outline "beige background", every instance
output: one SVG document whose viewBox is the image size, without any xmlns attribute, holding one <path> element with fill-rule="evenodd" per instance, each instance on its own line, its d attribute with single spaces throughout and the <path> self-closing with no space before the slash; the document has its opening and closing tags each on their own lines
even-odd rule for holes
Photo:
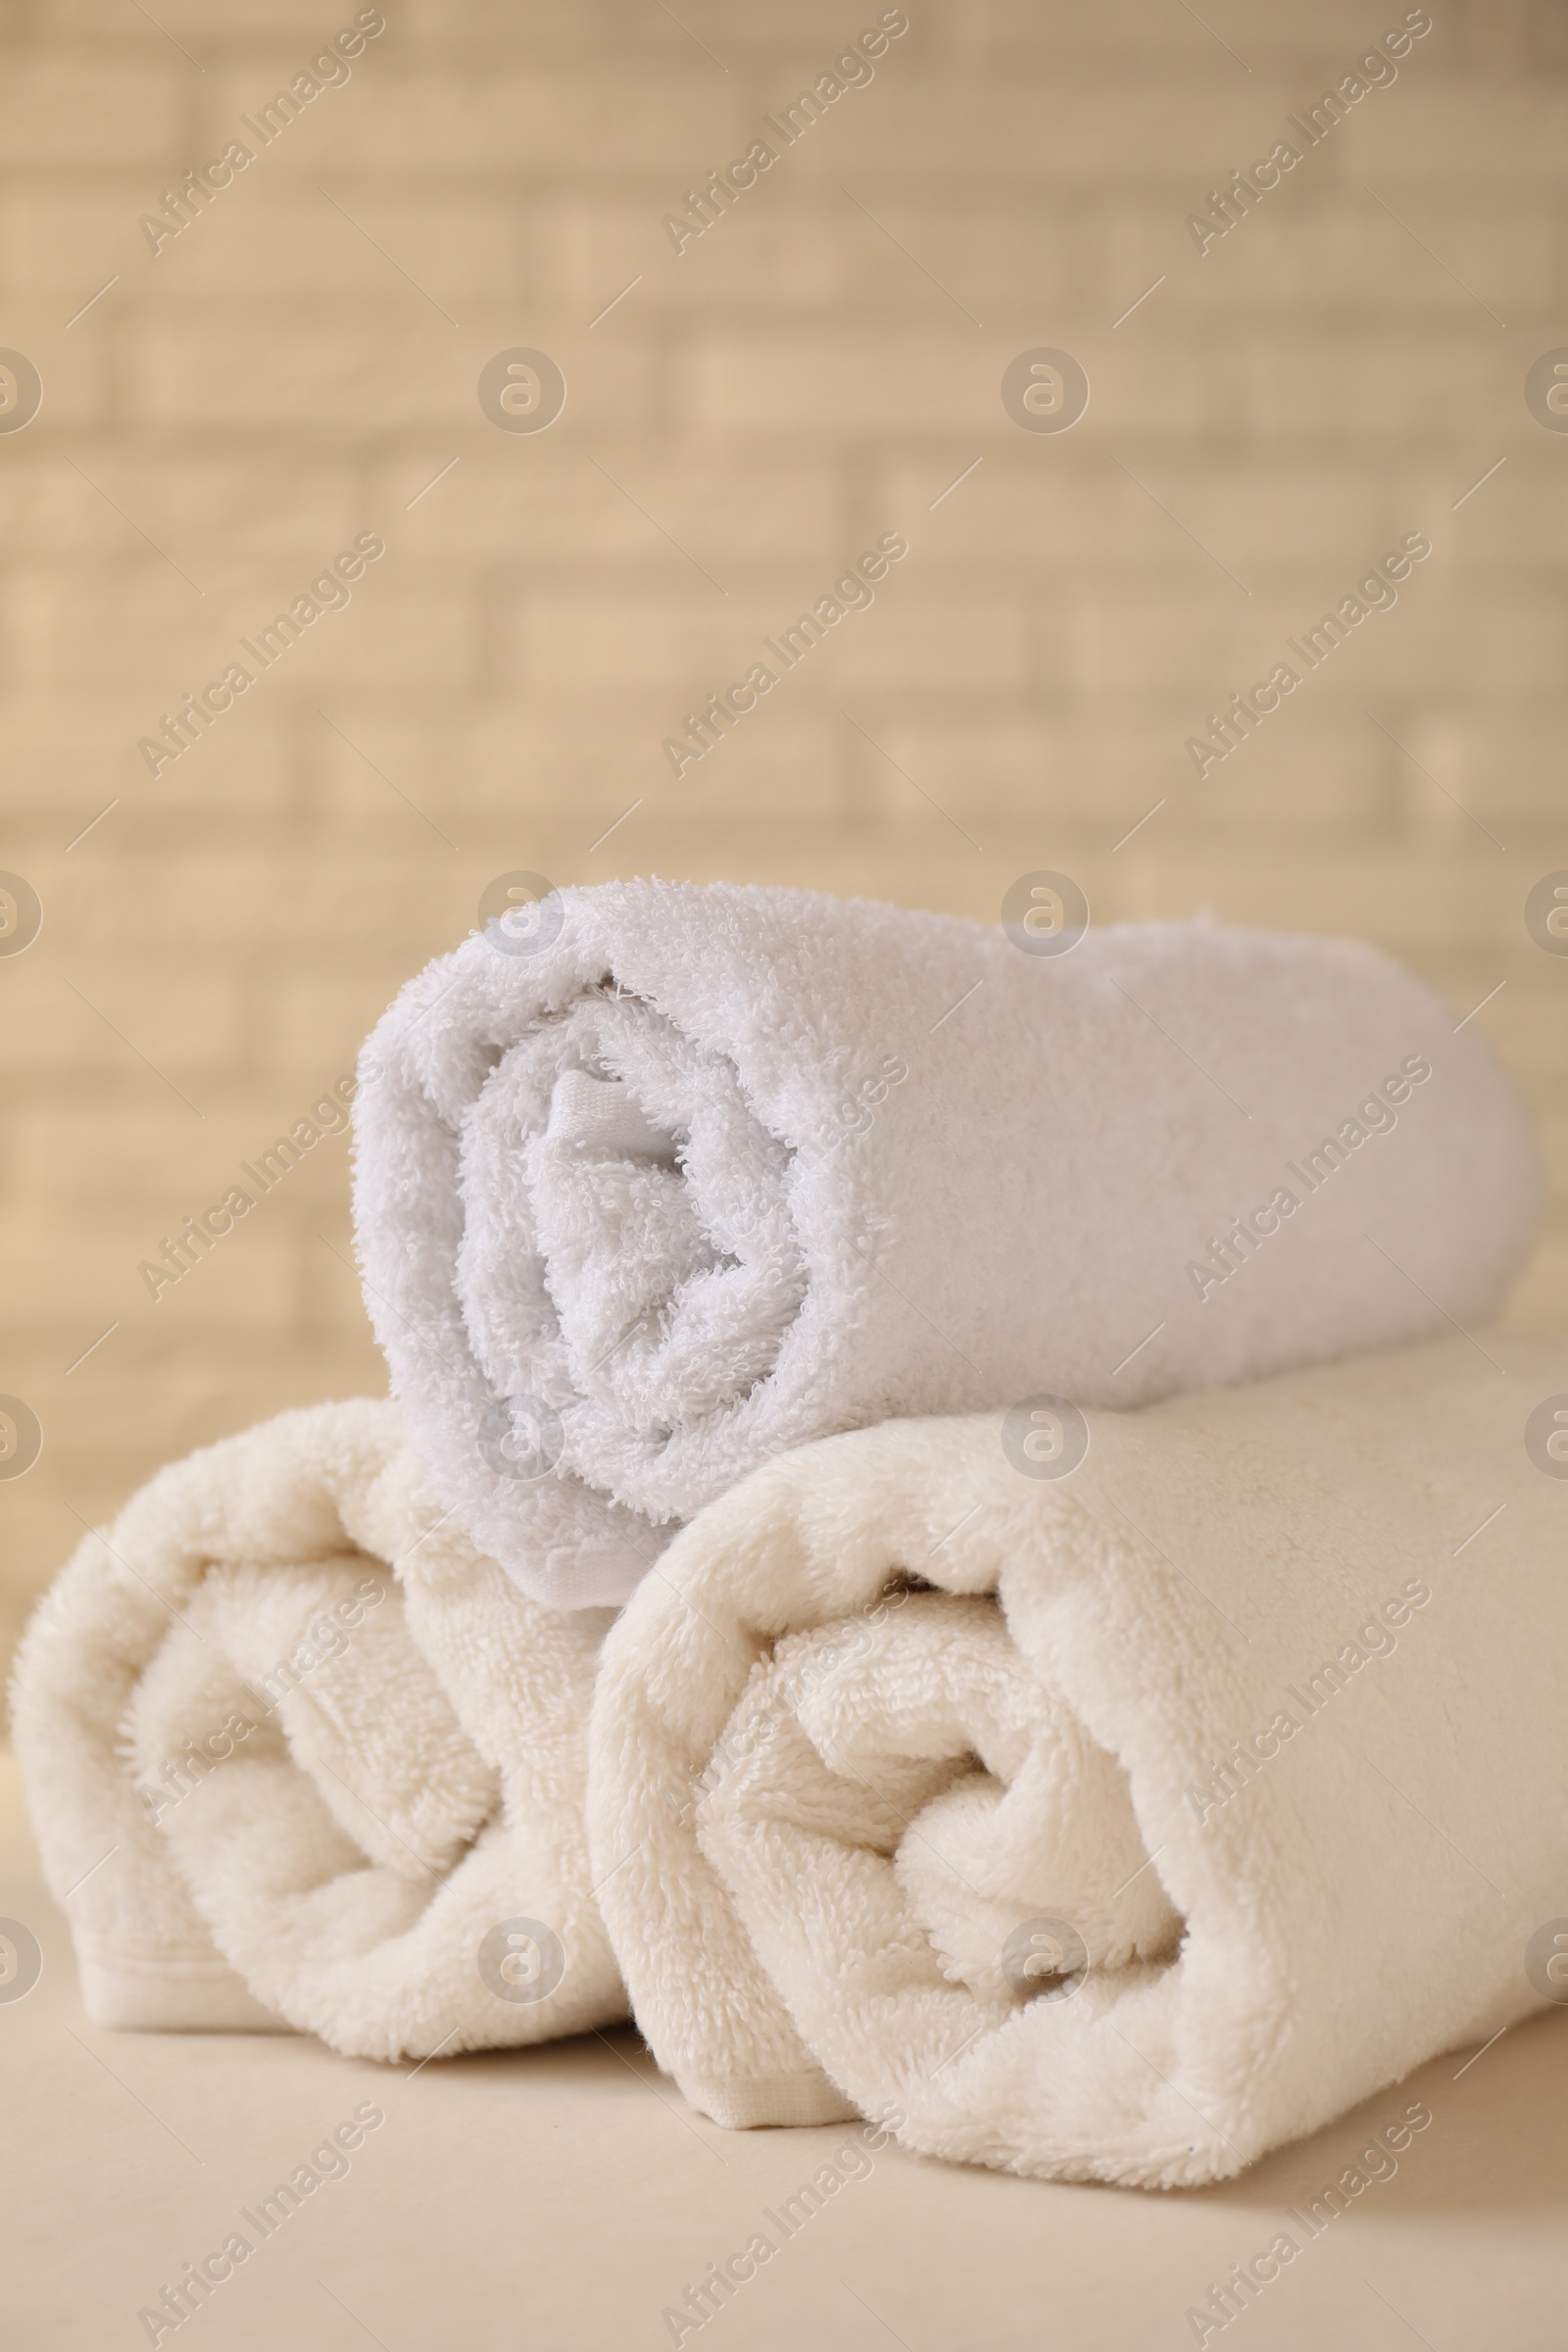
<svg viewBox="0 0 1568 2352">
<path fill-rule="evenodd" d="M 322 1093 L 402 980 L 467 930 L 484 885 L 511 867 L 582 882 L 630 871 L 807 883 L 994 917 L 1009 881 L 1042 865 L 1078 876 L 1100 918 L 1188 913 L 1374 937 L 1416 965 L 1490 1034 L 1533 1097 L 1551 1180 L 1549 1224 L 1514 1316 L 1549 1324 L 1568 1306 L 1565 966 L 1531 944 L 1521 913 L 1531 883 L 1568 860 L 1559 733 L 1568 440 L 1533 420 L 1522 393 L 1531 361 L 1567 340 L 1568 11 L 1554 0 L 1433 0 L 1434 29 L 1234 233 L 1200 257 L 1183 221 L 1403 13 L 1333 0 L 910 0 L 910 28 L 717 225 L 676 257 L 661 219 L 830 64 L 877 7 L 625 0 L 387 7 L 387 30 L 182 233 L 152 254 L 137 220 L 353 19 L 349 3 L 38 2 L 7 13 L 0 41 L 0 339 L 42 371 L 42 413 L 0 444 L 1 861 L 42 895 L 42 935 L 0 968 L 7 1108 L 0 1144 L 0 1379 L 45 1425 L 41 1462 L 0 1493 L 5 1599 L 13 1621 L 80 1532 L 163 1459 L 287 1404 L 382 1385 L 349 1260 L 346 1147 L 330 1138 L 177 1288 L 151 1301 L 136 1267 Z M 660 741 L 889 528 L 911 554 L 720 749 L 674 780 Z M 1412 529 L 1435 554 L 1245 749 L 1198 781 L 1183 742 Z M 388 553 L 196 747 L 152 779 L 136 743 L 364 530 Z M 1071 433 L 1022 432 L 998 396 L 1005 364 L 1041 344 L 1075 354 L 1094 395 Z M 514 345 L 551 353 L 569 395 L 549 432 L 500 432 L 475 398 L 483 364 Z"/>
</svg>

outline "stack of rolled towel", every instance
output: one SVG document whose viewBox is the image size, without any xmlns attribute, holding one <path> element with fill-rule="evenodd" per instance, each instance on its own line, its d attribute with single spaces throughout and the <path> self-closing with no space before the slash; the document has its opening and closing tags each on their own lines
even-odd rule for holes
<svg viewBox="0 0 1568 2352">
<path fill-rule="evenodd" d="M 1087 927 L 1047 876 L 1004 928 L 783 890 L 635 882 L 539 893 L 410 982 L 366 1045 L 356 1108 L 355 1219 L 367 1300 L 395 1399 L 307 1407 L 173 1464 L 80 1547 L 31 1623 L 15 1681 L 14 1725 L 51 1886 L 71 1917 L 88 2015 L 122 2028 L 310 2031 L 349 2054 L 426 2059 L 635 2021 L 692 2103 L 730 2127 L 875 2118 L 912 2149 L 1027 2174 L 1167 2186 L 1223 2178 L 1419 2065 L 1561 1997 L 1568 1962 L 1568 1763 L 1553 1737 L 1568 1447 L 1568 1343 L 1497 1337 L 1489 1327 L 1532 1236 L 1534 1160 L 1518 1098 L 1475 1031 L 1368 947 L 1184 924 Z"/>
</svg>

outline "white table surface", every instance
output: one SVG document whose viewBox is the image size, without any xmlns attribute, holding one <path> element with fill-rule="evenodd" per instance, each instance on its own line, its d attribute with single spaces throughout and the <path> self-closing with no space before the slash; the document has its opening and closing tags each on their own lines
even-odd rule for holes
<svg viewBox="0 0 1568 2352">
<path fill-rule="evenodd" d="M 27 1924 L 44 1949 L 44 1975 L 25 1999 L 0 2005 L 4 2274 L 0 2341 L 19 2352 L 110 2352 L 150 2340 L 137 2315 L 367 2098 L 385 2113 L 339 2180 L 326 2182 L 165 2343 L 216 2352 L 635 2352 L 673 2341 L 662 2312 L 746 2239 L 845 2136 L 845 2130 L 729 2134 L 690 2111 L 629 2029 L 527 2052 L 430 2062 L 416 2073 L 341 2059 L 314 2040 L 288 2036 L 113 2034 L 83 2020 L 66 1923 L 43 1891 L 13 1762 L 0 1767 L 0 1913 Z M 1369 2132 L 1420 2096 L 1434 2115 L 1390 2180 L 1372 2186 L 1210 2344 L 1272 2352 L 1565 2352 L 1568 2324 L 1568 2013 L 1515 2027 L 1477 2060 L 1460 2051 L 1226 2186 L 1167 2195 L 1034 2182 L 881 2152 L 686 2344 L 724 2352 L 1158 2352 L 1197 2340 L 1184 2315 L 1351 2159 Z"/>
</svg>

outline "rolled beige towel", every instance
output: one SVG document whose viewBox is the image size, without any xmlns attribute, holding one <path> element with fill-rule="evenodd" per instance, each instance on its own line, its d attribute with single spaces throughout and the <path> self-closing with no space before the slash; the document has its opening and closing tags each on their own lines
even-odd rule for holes
<svg viewBox="0 0 1568 2352">
<path fill-rule="evenodd" d="M 605 1911 L 643 2034 L 693 2103 L 730 2126 L 887 2116 L 911 2149 L 1035 2175 L 1171 2187 L 1218 2179 L 1318 2127 L 1427 2060 L 1568 1996 L 1568 1752 L 1558 1733 L 1568 1630 L 1568 1340 L 1453 1339 L 1124 1413 L 1041 1415 L 1025 1440 L 999 1418 L 896 1423 L 824 1441 L 768 1466 L 686 1528 L 608 1638 L 595 1696 L 589 1812 Z"/>
<path fill-rule="evenodd" d="M 603 2024 L 625 2013 L 620 1982 L 591 1889 L 583 1822 L 586 1710 L 605 1613 L 558 1616 L 531 1603 L 433 1502 L 393 1404 L 360 1400 L 296 1410 L 166 1468 L 104 1532 L 88 1535 L 35 1614 L 21 1648 L 13 1693 L 15 1734 L 49 1886 L 71 1920 L 88 2016 L 106 2027 L 310 2031 L 344 2053 L 387 2059 L 526 2043 Z"/>
</svg>

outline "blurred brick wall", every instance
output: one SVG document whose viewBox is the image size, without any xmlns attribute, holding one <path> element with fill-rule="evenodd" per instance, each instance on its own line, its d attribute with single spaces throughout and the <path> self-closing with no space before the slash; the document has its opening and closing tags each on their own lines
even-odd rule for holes
<svg viewBox="0 0 1568 2352">
<path fill-rule="evenodd" d="M 1568 442 L 1526 408 L 1530 364 L 1567 340 L 1568 14 L 1558 0 L 1433 0 L 1431 31 L 1230 232 L 1200 253 L 1187 222 L 1404 14 L 1335 0 L 910 0 L 908 27 L 793 146 L 764 127 L 881 13 L 838 0 L 772 10 L 703 0 L 387 5 L 385 29 L 267 146 L 241 126 L 357 17 L 350 0 L 132 10 L 120 0 L 17 0 L 0 34 L 0 342 L 40 370 L 42 411 L 0 442 L 1 862 L 41 896 L 42 933 L 0 966 L 7 1111 L 0 1137 L 0 1385 L 42 1418 L 43 1458 L 0 1494 L 12 1618 L 80 1532 L 163 1459 L 290 1403 L 382 1386 L 349 1262 L 346 1146 L 329 1137 L 196 1270 L 153 1303 L 136 1267 L 323 1093 L 403 978 L 468 929 L 484 884 L 509 867 L 583 882 L 635 871 L 807 883 L 994 917 L 1009 881 L 1042 865 L 1078 876 L 1100 919 L 1169 912 L 1371 936 L 1411 960 L 1488 1032 L 1533 1095 L 1552 1181 L 1551 1224 L 1514 1317 L 1549 1323 L 1567 1306 L 1564 963 L 1532 944 L 1522 913 L 1532 882 L 1568 862 L 1560 738 Z M 661 742 L 888 530 L 910 552 L 720 747 L 674 777 Z M 1244 747 L 1198 777 L 1186 742 L 1410 531 L 1434 552 Z M 151 774 L 137 745 L 363 533 L 387 551 L 194 746 Z M 486 362 L 518 346 L 545 351 L 565 373 L 566 408 L 547 432 L 497 430 L 475 394 Z M 1039 346 L 1072 353 L 1093 394 L 1070 432 L 1020 430 L 999 393 L 1007 363 Z M 678 254 L 663 216 L 761 136 L 782 152 L 755 186 Z M 156 253 L 140 218 L 237 136 L 256 158 Z"/>
</svg>

